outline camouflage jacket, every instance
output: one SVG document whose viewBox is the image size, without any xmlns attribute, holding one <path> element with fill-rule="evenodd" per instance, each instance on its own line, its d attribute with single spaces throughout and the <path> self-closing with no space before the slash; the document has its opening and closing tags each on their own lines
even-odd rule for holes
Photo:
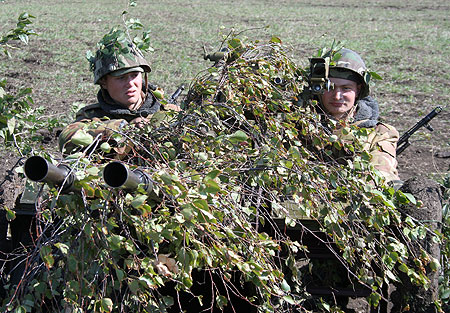
<svg viewBox="0 0 450 313">
<path fill-rule="evenodd" d="M 113 100 L 105 90 L 101 89 L 97 95 L 98 103 L 89 105 L 77 112 L 75 122 L 64 128 L 59 137 L 59 147 L 60 151 L 67 154 L 73 152 L 76 147 L 71 141 L 72 138 L 78 130 L 84 129 L 88 133 L 95 138 L 96 136 L 101 135 L 103 140 L 107 141 L 109 136 L 111 136 L 114 130 L 119 130 L 130 121 L 138 117 L 143 117 L 148 118 L 163 108 L 152 92 L 149 92 L 142 106 L 136 112 L 122 107 Z"/>
<path fill-rule="evenodd" d="M 361 128 L 367 128 L 368 132 L 366 137 L 362 140 L 363 150 L 367 151 L 371 156 L 371 163 L 385 178 L 387 182 L 392 181 L 399 181 L 398 171 L 397 171 L 396 148 L 399 137 L 399 133 L 393 126 L 383 123 L 378 120 L 379 114 L 379 109 L 377 101 L 369 96 L 358 101 L 357 106 L 357 110 L 351 123 Z M 337 134 L 344 140 L 352 140 L 337 129 Z"/>
</svg>

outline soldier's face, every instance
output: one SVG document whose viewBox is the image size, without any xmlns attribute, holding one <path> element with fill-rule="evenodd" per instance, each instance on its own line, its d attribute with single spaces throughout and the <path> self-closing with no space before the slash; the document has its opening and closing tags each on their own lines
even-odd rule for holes
<svg viewBox="0 0 450 313">
<path fill-rule="evenodd" d="M 337 78 L 330 78 L 330 81 L 334 84 L 334 88 L 329 91 L 325 91 L 322 97 L 322 104 L 326 112 L 335 118 L 339 120 L 347 117 L 349 113 L 354 106 L 358 95 L 360 90 L 360 85 L 353 81 L 345 79 Z"/>
<path fill-rule="evenodd" d="M 132 72 L 116 77 L 109 75 L 107 75 L 102 87 L 106 89 L 111 97 L 113 99 L 126 108 L 130 108 L 140 104 L 142 100 L 142 74 L 139 72 Z"/>
</svg>

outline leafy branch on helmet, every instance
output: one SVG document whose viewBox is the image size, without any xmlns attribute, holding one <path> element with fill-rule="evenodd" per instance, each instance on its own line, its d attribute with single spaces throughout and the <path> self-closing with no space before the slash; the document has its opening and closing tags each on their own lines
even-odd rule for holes
<svg viewBox="0 0 450 313">
<path fill-rule="evenodd" d="M 133 190 L 107 188 L 102 179 L 102 170 L 113 158 L 113 154 L 91 149 L 102 145 L 98 138 L 92 138 L 64 161 L 75 171 L 77 192 L 61 195 L 55 187 L 41 201 L 37 216 L 39 233 L 34 250 L 29 251 L 27 257 L 28 267 L 17 290 L 11 293 L 8 309 L 21 307 L 58 310 L 69 308 L 74 312 L 161 312 L 182 305 L 164 286 L 181 293 L 195 288 L 195 273 L 202 270 L 212 282 L 213 295 L 205 306 L 233 306 L 232 295 L 251 303 L 262 312 L 289 312 L 294 306 L 300 309 L 309 303 L 305 283 L 311 264 L 300 265 L 295 256 L 308 250 L 308 243 L 299 238 L 289 238 L 274 224 L 280 219 L 290 227 L 300 226 L 307 233 L 312 231 L 304 221 L 313 221 L 328 237 L 322 242 L 331 248 L 348 272 L 349 284 L 360 283 L 371 291 L 369 301 L 375 305 L 380 301 L 382 286 L 398 279 L 396 274 L 404 271 L 415 284 L 427 286 L 427 278 L 422 268 L 438 264 L 423 251 L 418 255 L 410 255 L 408 244 L 426 235 L 426 227 L 411 220 L 403 221 L 396 207 L 415 200 L 410 196 L 387 186 L 369 163 L 370 156 L 362 150 L 357 140 L 367 135 L 367 130 L 345 126 L 341 131 L 356 139 L 354 144 L 342 141 L 328 131 L 335 126 L 323 120 L 312 100 L 298 107 L 296 99 L 308 84 L 304 72 L 286 56 L 281 40 L 274 37 L 269 42 L 247 43 L 232 37 L 228 42 L 229 51 L 217 65 L 206 70 L 191 83 L 184 112 L 157 112 L 143 130 L 128 126 L 112 133 L 109 143 L 124 148 L 121 161 L 130 169 L 139 168 L 151 178 L 151 191 L 140 188 Z M 338 163 L 333 157 L 336 151 L 345 151 L 349 157 Z M 225 289 L 219 288 L 213 277 L 218 277 Z M 408 267 L 407 259 L 413 259 L 416 267 Z M 198 301 L 205 301 L 200 294 L 193 294 Z M 237 274 L 238 284 L 232 281 Z"/>
<path fill-rule="evenodd" d="M 118 62 L 122 62 L 123 58 L 133 60 L 136 53 L 140 55 L 144 52 L 154 51 L 150 44 L 150 30 L 143 31 L 140 37 L 138 36 L 131 38 L 130 31 L 133 30 L 141 30 L 143 27 L 142 23 L 137 19 L 131 19 L 124 21 L 124 26 L 117 26 L 112 28 L 97 44 L 97 50 L 104 58 L 113 57 L 117 57 Z M 100 58 L 97 57 L 90 50 L 86 52 L 86 57 L 90 64 L 90 70 L 94 71 L 96 66 L 95 61 Z"/>
</svg>

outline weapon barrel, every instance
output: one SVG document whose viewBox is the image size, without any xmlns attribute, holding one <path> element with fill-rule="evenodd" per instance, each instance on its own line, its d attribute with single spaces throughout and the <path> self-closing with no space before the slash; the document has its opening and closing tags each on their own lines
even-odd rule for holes
<svg viewBox="0 0 450 313">
<path fill-rule="evenodd" d="M 75 179 L 73 174 L 68 166 L 61 164 L 58 166 L 56 166 L 46 160 L 42 157 L 38 156 L 32 156 L 25 161 L 24 167 L 24 171 L 27 178 L 33 181 L 38 182 L 44 182 L 53 184 L 59 186 L 63 186 L 63 190 L 70 189 L 73 185 Z"/>
<path fill-rule="evenodd" d="M 180 95 L 185 88 L 185 86 L 184 85 L 180 85 L 176 91 L 172 95 L 169 100 L 170 103 L 174 103 L 176 100 Z"/>
<path fill-rule="evenodd" d="M 418 130 L 422 127 L 425 127 L 431 131 L 434 131 L 428 123 L 438 114 L 442 111 L 442 107 L 438 106 L 423 118 L 419 121 L 405 133 L 400 137 L 397 143 L 397 147 L 396 154 L 398 155 L 401 153 L 410 145 L 408 141 L 411 136 Z"/>
<path fill-rule="evenodd" d="M 150 178 L 148 174 L 139 169 L 136 169 L 132 171 L 124 164 L 118 161 L 114 161 L 106 165 L 103 172 L 103 179 L 107 185 L 113 188 L 119 188 L 132 190 L 137 188 L 139 184 L 143 184 L 143 189 L 149 192 L 153 189 L 153 185 Z"/>
<path fill-rule="evenodd" d="M 419 129 L 425 125 L 426 125 L 438 114 L 442 111 L 442 107 L 438 106 L 418 122 L 412 127 L 404 134 L 400 137 L 399 142 L 400 143 L 401 143 L 406 140 Z"/>
</svg>

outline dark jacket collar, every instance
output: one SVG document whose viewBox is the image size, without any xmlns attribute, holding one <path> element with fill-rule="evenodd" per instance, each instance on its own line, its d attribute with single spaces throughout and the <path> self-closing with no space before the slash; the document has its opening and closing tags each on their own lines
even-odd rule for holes
<svg viewBox="0 0 450 313">
<path fill-rule="evenodd" d="M 154 96 L 152 92 L 148 92 L 147 96 L 142 105 L 138 110 L 134 111 L 128 109 L 123 107 L 118 103 L 112 99 L 108 92 L 104 89 L 100 89 L 97 95 L 98 101 L 101 108 L 110 115 L 111 115 L 127 119 L 134 118 L 139 116 L 146 117 L 159 111 L 161 105 Z"/>
</svg>

